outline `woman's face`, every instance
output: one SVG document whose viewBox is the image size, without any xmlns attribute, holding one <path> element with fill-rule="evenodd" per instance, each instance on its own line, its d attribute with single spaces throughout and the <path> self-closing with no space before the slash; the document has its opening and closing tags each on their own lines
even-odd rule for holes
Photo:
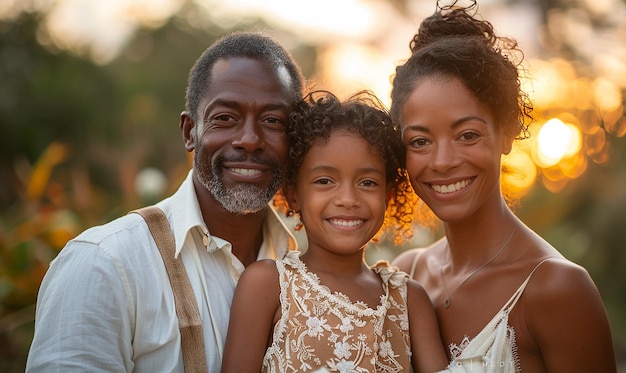
<svg viewBox="0 0 626 373">
<path fill-rule="evenodd" d="M 425 78 L 416 87 L 403 106 L 401 124 L 403 141 L 407 149 L 407 168 L 413 188 L 419 196 L 442 221 L 447 222 L 458 221 L 474 217 L 476 213 L 491 205 L 500 204 L 500 167 L 501 155 L 510 152 L 510 144 L 499 131 L 490 109 L 479 101 L 456 77 L 438 77 Z"/>
</svg>

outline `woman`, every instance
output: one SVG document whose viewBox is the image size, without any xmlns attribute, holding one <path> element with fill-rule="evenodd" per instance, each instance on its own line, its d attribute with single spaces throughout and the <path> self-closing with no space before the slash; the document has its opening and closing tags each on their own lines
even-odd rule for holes
<svg viewBox="0 0 626 373">
<path fill-rule="evenodd" d="M 445 236 L 426 249 L 415 249 L 400 255 L 394 263 L 423 285 L 435 306 L 444 343 L 449 345 L 450 371 L 532 372 L 616 372 L 611 334 L 605 310 L 596 287 L 585 269 L 565 259 L 558 251 L 519 220 L 509 208 L 502 194 L 500 182 L 501 156 L 510 152 L 514 140 L 525 136 L 532 106 L 521 89 L 517 66 L 513 61 L 513 53 L 518 52 L 515 41 L 497 37 L 491 24 L 473 17 L 468 9 L 454 9 L 442 8 L 424 21 L 411 43 L 412 56 L 397 68 L 393 83 L 391 112 L 394 120 L 400 124 L 403 141 L 407 148 L 407 168 L 414 190 L 444 224 Z"/>
</svg>

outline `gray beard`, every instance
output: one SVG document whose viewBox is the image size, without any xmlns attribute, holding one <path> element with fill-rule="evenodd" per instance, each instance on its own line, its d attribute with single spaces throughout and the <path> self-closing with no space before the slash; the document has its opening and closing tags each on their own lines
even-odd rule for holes
<svg viewBox="0 0 626 373">
<path fill-rule="evenodd" d="M 205 189 L 221 204 L 223 208 L 232 213 L 241 215 L 257 213 L 264 209 L 271 200 L 282 185 L 282 174 L 279 170 L 277 165 L 273 166 L 274 177 L 272 182 L 266 189 L 252 184 L 241 183 L 229 189 L 225 188 L 224 184 L 218 174 L 221 169 L 217 165 L 212 163 L 209 167 L 203 167 L 207 163 L 200 162 L 197 156 L 194 158 L 195 170 L 198 174 L 198 179 Z"/>
<path fill-rule="evenodd" d="M 223 208 L 232 213 L 239 214 L 251 214 L 256 213 L 264 209 L 280 187 L 280 182 L 275 178 L 269 188 L 263 189 L 251 184 L 238 184 L 234 187 L 226 190 L 220 178 L 213 177 L 207 182 L 200 180 L 205 187 L 223 207 Z"/>
</svg>

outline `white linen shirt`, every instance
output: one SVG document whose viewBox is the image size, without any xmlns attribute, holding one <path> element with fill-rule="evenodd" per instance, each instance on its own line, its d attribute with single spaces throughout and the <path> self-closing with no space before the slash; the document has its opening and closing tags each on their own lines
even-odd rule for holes
<svg viewBox="0 0 626 373">
<path fill-rule="evenodd" d="M 129 214 L 102 226 L 90 228 L 69 242 L 52 262 L 43 280 L 38 295 L 34 336 L 27 362 L 26 372 L 63 372 L 78 371 L 101 372 L 183 372 L 181 341 L 172 291 L 162 258 L 143 218 L 137 214 Z M 221 368 L 221 357 L 228 326 L 230 307 L 236 283 L 245 266 L 231 253 L 231 244 L 220 238 L 210 235 L 204 222 L 194 190 L 191 171 L 175 194 L 157 204 L 165 213 L 173 230 L 176 244 L 176 256 L 182 259 L 194 292 L 202 319 L 208 371 L 219 372 Z M 264 239 L 258 259 L 284 257 L 289 248 L 295 249 L 295 240 L 274 210 L 269 207 L 264 226 Z"/>
</svg>

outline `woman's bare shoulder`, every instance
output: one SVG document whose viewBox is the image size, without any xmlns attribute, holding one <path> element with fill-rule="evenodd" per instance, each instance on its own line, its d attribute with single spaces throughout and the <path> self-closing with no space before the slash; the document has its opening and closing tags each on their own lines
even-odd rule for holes
<svg viewBox="0 0 626 373">
<path fill-rule="evenodd" d="M 562 257 L 552 257 L 541 264 L 532 276 L 520 300 L 521 312 L 524 316 L 526 326 L 542 352 L 546 366 L 561 366 L 573 369 L 583 368 L 584 371 L 590 371 L 589 362 L 594 361 L 600 371 L 612 371 L 610 367 L 614 362 L 611 333 L 605 309 L 599 292 L 592 278 L 584 267 Z M 592 348 L 588 348 L 589 341 L 594 341 Z"/>
<path fill-rule="evenodd" d="M 536 268 L 525 292 L 530 299 L 534 299 L 540 304 L 545 304 L 545 302 L 551 299 L 555 301 L 562 301 L 567 298 L 579 298 L 582 296 L 591 295 L 595 297 L 597 293 L 597 289 L 587 270 L 583 267 L 561 256 L 554 256 L 548 258 Z"/>
</svg>

